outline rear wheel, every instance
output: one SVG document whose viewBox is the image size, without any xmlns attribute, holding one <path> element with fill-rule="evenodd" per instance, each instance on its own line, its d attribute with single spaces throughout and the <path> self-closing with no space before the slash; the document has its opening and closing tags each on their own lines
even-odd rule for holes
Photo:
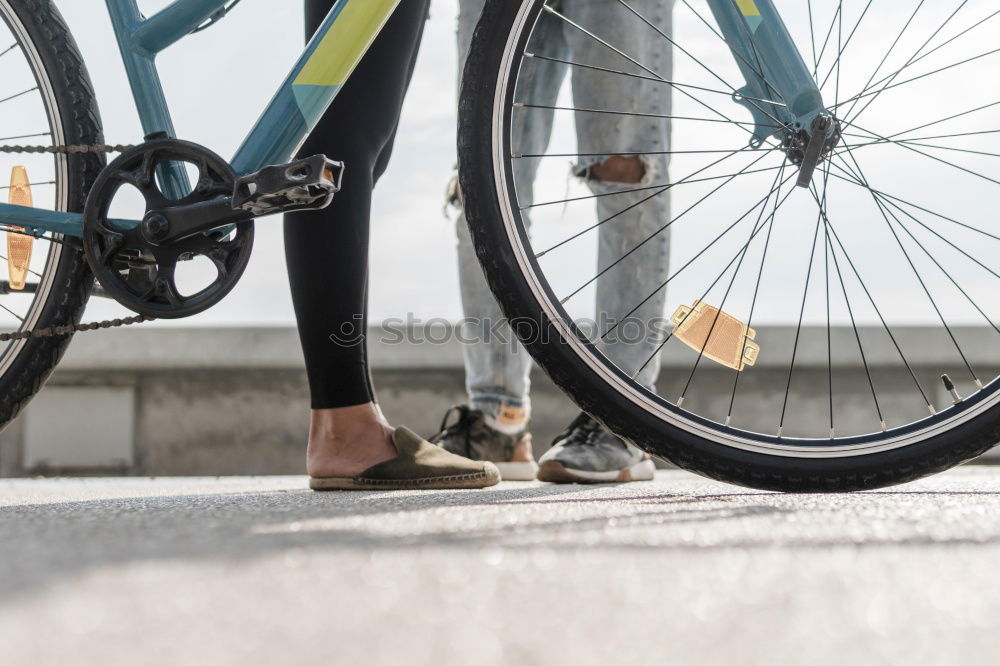
<svg viewBox="0 0 1000 666">
<path fill-rule="evenodd" d="M 54 145 L 103 143 L 100 118 L 88 74 L 71 33 L 51 0 L 0 0 L 0 144 Z M 12 272 L 8 247 L 17 249 L 17 235 L 6 230 L 0 234 L 0 331 L 21 331 L 77 323 L 80 319 L 93 281 L 77 240 L 49 234 L 34 241 L 24 287 L 19 289 L 16 267 Z M 105 161 L 96 155 L 0 154 L 0 180 L 5 182 L 14 167 L 24 167 L 29 178 L 34 207 L 82 213 L 88 192 Z M 39 389 L 64 353 L 71 335 L 0 343 L 0 425 L 6 425 Z"/>
<path fill-rule="evenodd" d="M 624 438 L 685 468 L 722 480 L 765 489 L 797 491 L 857 490 L 904 482 L 948 468 L 984 452 L 1000 439 L 1000 301 L 995 297 L 1000 271 L 1000 235 L 994 234 L 1000 148 L 1000 109 L 995 82 L 1000 13 L 987 1 L 946 8 L 916 0 L 881 8 L 867 2 L 813 3 L 776 1 L 841 128 L 842 138 L 821 163 L 810 189 L 797 189 L 790 138 L 778 130 L 764 142 L 751 141 L 755 122 L 746 109 L 734 103 L 742 78 L 705 4 L 643 0 L 605 2 L 603 21 L 561 0 L 489 2 L 472 46 L 461 102 L 460 156 L 467 217 L 488 280 L 519 336 L 542 367 L 579 405 Z M 579 324 L 588 302 L 641 248 L 670 231 L 673 267 L 638 290 L 626 284 L 589 326 Z M 564 163 L 576 160 L 576 175 L 589 176 L 585 166 L 615 156 L 638 157 L 658 179 L 599 190 L 583 179 L 567 195 Z M 598 238 L 645 201 L 671 195 L 672 209 L 652 233 L 610 252 L 595 253 Z M 651 352 L 631 366 L 613 353 L 624 324 L 644 303 L 664 295 L 671 320 L 642 319 L 641 341 Z M 650 124 L 670 122 L 674 145 L 648 146 L 623 142 L 622 119 Z M 542 69 L 557 66 L 572 74 L 572 88 L 535 85 Z M 653 387 L 638 378 L 662 354 L 671 354 L 670 371 Z M 525 124 L 553 127 L 542 148 L 525 146 Z M 639 80 L 659 90 L 657 97 L 638 98 L 624 82 Z M 614 214 L 595 215 L 595 201 L 625 201 Z M 640 40 L 659 39 L 659 50 L 637 56 Z M 654 155 L 669 161 L 669 180 L 647 160 Z M 581 59 L 572 44 L 591 43 L 590 60 Z M 751 329 L 783 323 L 755 342 Z M 590 86 L 590 105 L 580 103 L 576 87 Z M 602 85 L 607 99 L 599 108 L 592 101 Z M 633 32 L 616 41 L 626 23 Z"/>
</svg>

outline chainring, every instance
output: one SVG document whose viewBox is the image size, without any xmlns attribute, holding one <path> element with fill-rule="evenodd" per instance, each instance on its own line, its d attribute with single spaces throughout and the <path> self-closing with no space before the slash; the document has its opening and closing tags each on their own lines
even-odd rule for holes
<svg viewBox="0 0 1000 666">
<path fill-rule="evenodd" d="M 141 231 L 141 223 L 128 225 L 108 219 L 110 207 L 122 186 L 133 186 L 145 200 L 145 213 L 205 202 L 232 194 L 237 175 L 225 160 L 202 146 L 174 139 L 156 139 L 126 150 L 100 173 L 87 199 L 83 224 L 83 244 L 88 262 L 95 276 L 108 295 L 137 314 L 166 319 L 184 318 L 205 311 L 223 299 L 237 283 L 248 264 L 253 245 L 254 225 L 252 220 L 229 225 L 221 230 L 196 234 L 173 242 L 152 244 Z M 161 190 L 156 178 L 158 168 L 168 163 L 186 163 L 197 167 L 198 176 L 192 191 L 181 199 L 171 200 Z M 176 283 L 178 262 L 193 260 L 204 256 L 214 265 L 218 275 L 208 285 L 192 294 L 183 294 Z"/>
</svg>

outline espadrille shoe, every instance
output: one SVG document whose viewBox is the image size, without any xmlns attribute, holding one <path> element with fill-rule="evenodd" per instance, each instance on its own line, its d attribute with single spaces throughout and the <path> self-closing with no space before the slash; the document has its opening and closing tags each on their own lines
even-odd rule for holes
<svg viewBox="0 0 1000 666">
<path fill-rule="evenodd" d="M 392 441 L 398 452 L 397 457 L 372 466 L 355 478 L 310 478 L 310 487 L 314 490 L 402 490 L 425 489 L 466 489 L 483 488 L 495 485 L 500 481 L 500 473 L 494 464 L 484 461 L 474 461 L 448 452 L 426 441 L 405 427 L 399 427 L 393 432 Z"/>
</svg>

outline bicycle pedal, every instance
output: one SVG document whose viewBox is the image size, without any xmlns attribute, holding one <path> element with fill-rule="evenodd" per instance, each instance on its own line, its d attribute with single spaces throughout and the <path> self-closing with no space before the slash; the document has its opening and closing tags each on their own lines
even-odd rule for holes
<svg viewBox="0 0 1000 666">
<path fill-rule="evenodd" d="M 755 331 L 734 317 L 698 300 L 690 307 L 681 305 L 670 319 L 675 325 L 673 335 L 696 351 L 701 352 L 703 356 L 732 369 L 743 371 L 745 367 L 755 365 L 760 351 L 760 345 L 753 341 L 756 336 Z"/>
<path fill-rule="evenodd" d="M 255 173 L 239 178 L 235 184 L 231 208 L 249 212 L 257 217 L 297 210 L 312 210 L 325 208 L 340 189 L 344 170 L 344 163 L 331 160 L 323 155 L 317 155 L 294 161 L 287 164 L 268 166 Z"/>
<path fill-rule="evenodd" d="M 9 285 L 11 290 L 24 291 L 29 270 L 34 242 L 34 238 L 30 236 L 7 232 L 7 257 Z M 15 205 L 33 207 L 33 199 L 26 168 L 22 166 L 15 166 L 12 170 L 10 181 L 8 203 Z M 21 227 L 11 227 L 15 229 L 21 229 Z"/>
</svg>

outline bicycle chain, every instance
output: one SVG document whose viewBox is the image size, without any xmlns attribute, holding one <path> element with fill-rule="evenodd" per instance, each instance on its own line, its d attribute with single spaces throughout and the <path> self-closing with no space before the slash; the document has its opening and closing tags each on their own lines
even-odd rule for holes
<svg viewBox="0 0 1000 666">
<path fill-rule="evenodd" d="M 35 329 L 10 333 L 0 333 L 0 342 L 9 342 L 37 338 L 57 337 L 83 332 L 128 326 L 156 320 L 145 315 L 138 315 L 130 317 L 110 319 L 96 322 Z M 78 145 L 39 146 L 23 145 L 0 145 L 0 153 L 15 154 L 103 154 L 121 152 L 131 149 L 134 145 L 110 145 L 106 144 Z M 5 228 L 8 233 L 18 233 Z"/>
</svg>

